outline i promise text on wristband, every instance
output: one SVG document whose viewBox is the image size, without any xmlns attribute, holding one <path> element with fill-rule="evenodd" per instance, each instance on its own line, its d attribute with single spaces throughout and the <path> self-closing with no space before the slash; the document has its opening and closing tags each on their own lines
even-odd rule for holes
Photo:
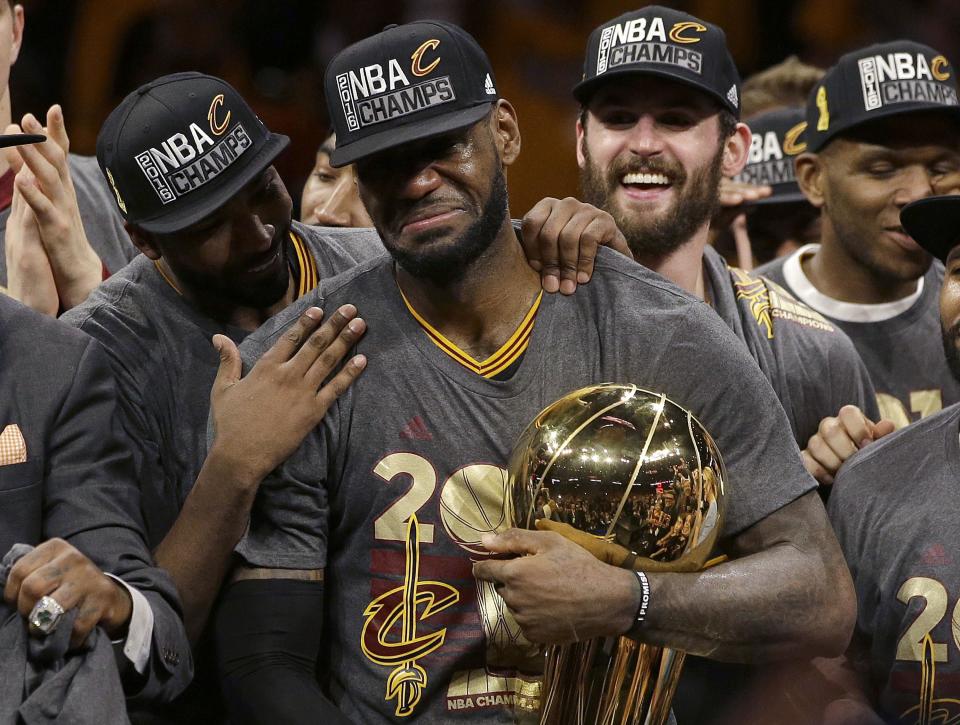
<svg viewBox="0 0 960 725">
<path fill-rule="evenodd" d="M 650 599 L 650 588 L 648 579 L 646 575 L 643 571 L 635 570 L 634 572 L 639 582 L 641 590 L 640 600 L 632 629 L 635 630 L 642 626 L 648 611 Z"/>
</svg>

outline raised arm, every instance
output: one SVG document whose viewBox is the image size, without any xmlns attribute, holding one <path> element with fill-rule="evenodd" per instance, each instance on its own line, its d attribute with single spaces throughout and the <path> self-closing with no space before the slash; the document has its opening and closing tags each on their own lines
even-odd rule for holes
<svg viewBox="0 0 960 725">
<path fill-rule="evenodd" d="M 232 552 L 245 530 L 256 491 L 264 477 L 291 454 L 311 429 L 318 425 L 335 399 L 362 373 L 366 358 L 358 355 L 346 363 L 327 384 L 323 383 L 366 330 L 353 305 L 343 306 L 321 325 L 322 311 L 309 307 L 263 356 L 246 376 L 241 379 L 241 361 L 235 344 L 223 335 L 214 336 L 222 359 L 211 395 L 211 412 L 215 436 L 204 465 L 176 521 L 155 552 L 158 563 L 170 572 L 181 594 L 187 630 L 192 642 L 200 635 L 230 563 Z"/>
<path fill-rule="evenodd" d="M 69 141 L 60 105 L 54 105 L 48 110 L 45 127 L 31 114 L 24 115 L 21 126 L 8 127 L 7 132 L 45 134 L 48 140 L 38 144 L 15 147 L 18 158 L 11 166 L 18 170 L 15 183 L 16 188 L 28 207 L 32 222 L 37 227 L 55 284 L 61 311 L 69 309 L 83 302 L 89 294 L 103 280 L 103 264 L 88 240 L 82 221 L 68 161 Z M 8 153 L 8 158 L 14 159 L 13 155 Z"/>
</svg>

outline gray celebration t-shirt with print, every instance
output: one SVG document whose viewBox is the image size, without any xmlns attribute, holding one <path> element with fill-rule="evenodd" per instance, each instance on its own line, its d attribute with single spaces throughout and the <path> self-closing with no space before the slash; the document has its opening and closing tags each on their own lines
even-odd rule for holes
<svg viewBox="0 0 960 725">
<path fill-rule="evenodd" d="M 206 456 L 210 393 L 219 365 L 219 357 L 211 342 L 213 334 L 225 334 L 238 344 L 249 334 L 239 327 L 224 325 L 198 312 L 166 281 L 152 261 L 142 254 L 94 290 L 86 301 L 60 318 L 102 342 L 118 383 L 120 423 L 131 443 L 141 488 L 141 502 L 149 547 L 156 548 L 173 525 L 195 481 Z M 305 291 L 322 279 L 344 271 L 372 253 L 382 253 L 382 245 L 373 230 L 348 230 L 308 227 L 295 222 L 291 227 L 300 243 L 290 242 L 287 250 L 296 285 Z M 195 649 L 195 679 L 185 693 L 159 713 L 155 707 L 153 714 L 166 722 L 225 722 L 219 693 L 211 643 L 202 639 Z"/>
<path fill-rule="evenodd" d="M 84 303 L 64 314 L 62 319 L 99 340 L 108 353 L 119 387 L 123 426 L 138 445 L 136 452 L 149 545 L 156 546 L 172 525 L 201 468 L 205 455 L 210 392 L 220 362 L 211 340 L 214 334 L 226 334 L 238 344 L 248 335 L 245 330 L 216 322 L 197 311 L 164 279 L 152 261 L 143 255 L 95 289 Z M 340 274 L 362 259 L 363 250 L 369 247 L 366 258 L 384 251 L 376 233 L 371 230 L 346 230 L 310 227 L 294 222 L 291 228 L 315 262 L 304 269 L 292 244 L 287 251 L 301 272 L 306 291 L 320 279 Z"/>
<path fill-rule="evenodd" d="M 960 385 L 950 373 L 942 347 L 938 299 L 944 273 L 943 265 L 935 260 L 924 276 L 922 293 L 907 309 L 889 318 L 870 321 L 850 321 L 832 316 L 827 308 L 817 310 L 849 336 L 865 364 L 876 391 L 880 415 L 901 427 L 960 401 Z M 790 282 L 789 265 L 798 270 L 801 257 L 817 248 L 811 244 L 788 257 L 776 259 L 754 271 L 785 287 L 791 294 L 811 304 Z"/>
<path fill-rule="evenodd" d="M 858 616 L 850 658 L 871 684 L 871 695 L 885 721 L 901 723 L 954 722 L 960 715 L 960 523 L 955 505 L 960 472 L 960 406 L 955 405 L 887 436 L 847 461 L 837 477 L 829 503 L 829 515 L 851 571 L 858 598 Z"/>
<path fill-rule="evenodd" d="M 844 405 L 855 405 L 874 421 L 879 414 L 873 385 L 866 367 L 849 337 L 835 324 L 793 297 L 780 286 L 756 274 L 728 267 L 720 254 L 710 247 L 705 250 L 704 265 L 712 293 L 714 309 L 739 338 L 745 342 L 751 354 L 772 385 L 787 414 L 799 446 L 804 448 L 825 417 L 835 416 Z"/>
<path fill-rule="evenodd" d="M 360 721 L 400 721 L 388 683 L 397 663 L 407 656 L 423 669 L 425 685 L 413 713 L 421 722 L 502 722 L 511 720 L 510 705 L 538 692 L 538 678 L 523 675 L 533 651 L 493 588 L 472 578 L 472 561 L 483 554 L 463 542 L 462 523 L 503 511 L 507 458 L 520 433 L 541 409 L 576 388 L 607 381 L 633 383 L 660 392 L 695 413 L 716 439 L 725 459 L 730 483 L 724 534 L 734 535 L 816 487 L 803 467 L 785 415 L 769 384 L 741 344 L 709 307 L 645 268 L 601 248 L 592 284 L 580 287 L 575 296 L 543 295 L 526 353 L 509 380 L 486 379 L 460 365 L 433 343 L 405 306 L 396 284 L 392 260 L 384 256 L 328 282 L 264 325 L 240 346 L 247 367 L 257 359 L 307 305 L 356 304 L 369 329 L 356 347 L 370 361 L 362 376 L 336 403 L 325 420 L 288 461 L 263 482 L 238 554 L 253 566 L 326 570 L 322 683 L 347 717 Z M 412 559 L 418 565 L 417 591 L 433 605 L 417 610 L 416 641 L 429 643 L 414 656 L 410 639 L 399 641 L 398 598 Z"/>
</svg>

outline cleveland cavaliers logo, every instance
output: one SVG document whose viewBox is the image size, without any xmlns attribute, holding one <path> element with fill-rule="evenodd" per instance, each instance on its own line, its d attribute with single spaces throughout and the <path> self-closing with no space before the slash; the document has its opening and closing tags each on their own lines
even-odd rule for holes
<svg viewBox="0 0 960 725">
<path fill-rule="evenodd" d="M 696 43 L 700 42 L 701 38 L 697 36 L 691 36 L 683 35 L 684 32 L 689 31 L 697 33 L 704 33 L 708 29 L 703 25 L 696 22 L 679 22 L 674 24 L 669 34 L 670 40 L 676 43 L 685 44 Z"/>
<path fill-rule="evenodd" d="M 791 156 L 800 154 L 807 149 L 806 143 L 799 140 L 800 136 L 805 130 L 808 122 L 804 121 L 797 124 L 788 130 L 784 137 L 783 152 Z"/>
<path fill-rule="evenodd" d="M 937 55 L 931 62 L 930 69 L 934 78 L 940 81 L 946 81 L 950 76 L 948 59 L 942 55 Z"/>
<path fill-rule="evenodd" d="M 223 106 L 225 98 L 223 94 L 219 94 L 213 98 L 209 108 L 207 117 L 211 131 L 214 135 L 219 136 L 223 134 L 228 128 L 231 119 L 232 111 L 227 111 L 226 115 L 221 122 L 217 120 L 217 109 Z"/>
<path fill-rule="evenodd" d="M 404 718 L 412 714 L 427 684 L 427 673 L 417 661 L 441 647 L 446 637 L 446 627 L 425 634 L 417 635 L 418 624 L 457 603 L 460 597 L 455 588 L 440 581 L 419 581 L 419 525 L 416 515 L 411 515 L 407 529 L 405 573 L 403 585 L 387 591 L 370 603 L 364 611 L 365 621 L 361 634 L 361 646 L 365 655 L 376 664 L 394 668 L 388 675 L 385 700 L 396 700 L 395 715 Z M 400 637 L 390 642 L 387 637 L 399 622 Z"/>
<path fill-rule="evenodd" d="M 430 73 L 437 67 L 440 62 L 440 57 L 436 58 L 425 67 L 422 66 L 422 60 L 424 53 L 428 50 L 435 50 L 441 42 L 437 39 L 431 39 L 426 41 L 417 48 L 411 56 L 412 65 L 411 66 L 411 71 L 414 76 L 422 77 Z"/>
<path fill-rule="evenodd" d="M 769 298 L 766 286 L 762 280 L 754 278 L 737 268 L 729 268 L 735 279 L 734 283 L 737 298 L 748 302 L 751 311 L 758 325 L 765 330 L 768 339 L 773 339 L 774 333 Z"/>
</svg>

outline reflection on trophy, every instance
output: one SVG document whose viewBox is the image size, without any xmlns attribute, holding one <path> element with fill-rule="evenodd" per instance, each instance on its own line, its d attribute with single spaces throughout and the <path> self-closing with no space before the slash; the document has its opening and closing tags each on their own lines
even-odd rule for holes
<svg viewBox="0 0 960 725">
<path fill-rule="evenodd" d="M 630 385 L 603 384 L 571 392 L 541 412 L 522 434 L 512 454 L 509 469 L 511 515 L 516 526 L 535 529 L 537 519 L 547 518 L 569 526 L 567 536 L 609 563 L 641 571 L 696 571 L 704 567 L 716 541 L 723 518 L 725 474 L 721 457 L 713 439 L 694 416 L 662 395 Z M 541 723 L 626 724 L 658 725 L 666 723 L 685 653 L 617 637 L 548 648 L 540 707 Z"/>
</svg>

